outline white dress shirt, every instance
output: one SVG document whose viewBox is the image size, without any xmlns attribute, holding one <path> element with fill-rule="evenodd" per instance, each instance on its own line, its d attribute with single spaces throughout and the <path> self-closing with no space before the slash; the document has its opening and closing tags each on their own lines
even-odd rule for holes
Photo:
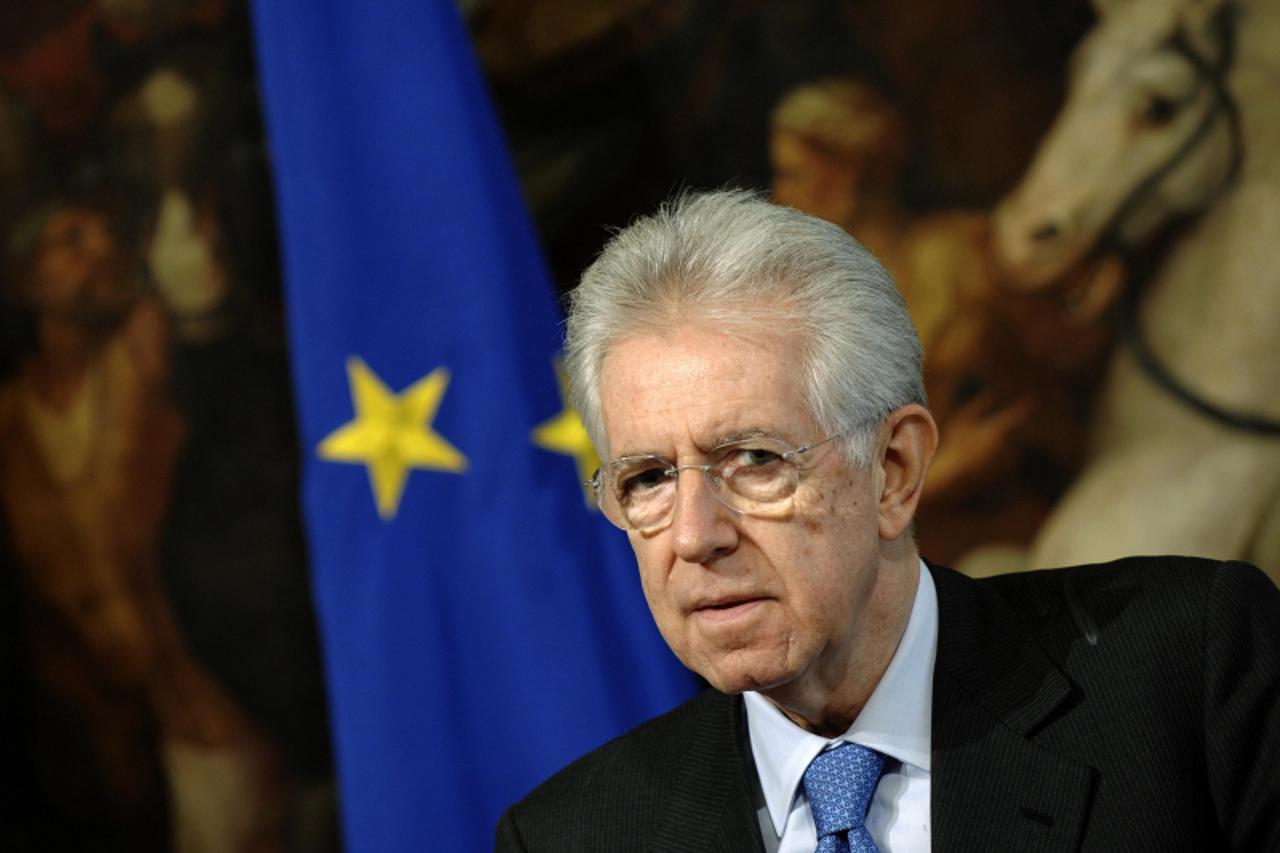
<svg viewBox="0 0 1280 853">
<path fill-rule="evenodd" d="M 816 845 L 816 828 L 800 782 L 811 760 L 827 748 L 846 741 L 868 746 L 887 756 L 886 768 L 869 808 L 866 827 L 882 853 L 930 850 L 930 781 L 932 682 L 938 632 L 937 597 L 929 571 L 921 562 L 918 588 L 903 637 L 879 684 L 846 733 L 835 739 L 822 738 L 797 726 L 764 697 L 755 692 L 744 692 L 750 743 L 764 801 L 778 841 L 777 853 L 811 853 Z"/>
</svg>

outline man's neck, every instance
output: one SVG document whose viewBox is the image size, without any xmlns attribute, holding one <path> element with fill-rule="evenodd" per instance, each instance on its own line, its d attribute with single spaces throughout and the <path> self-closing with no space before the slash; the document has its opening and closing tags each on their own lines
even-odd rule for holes
<svg viewBox="0 0 1280 853">
<path fill-rule="evenodd" d="M 834 737 L 846 732 L 877 687 L 896 651 L 905 631 L 919 582 L 919 558 L 912 544 L 898 558 L 882 562 L 863 624 L 852 626 L 859 636 L 851 652 L 857 659 L 835 661 L 826 672 L 812 672 L 776 688 L 761 692 L 798 726 L 821 736 Z"/>
<path fill-rule="evenodd" d="M 39 325 L 40 341 L 38 350 L 28 361 L 26 366 L 33 388 L 43 403 L 53 409 L 62 410 L 70 406 L 78 393 L 87 373 L 91 362 L 103 345 L 103 336 L 84 329 L 73 323 L 56 319 L 42 318 Z"/>
</svg>

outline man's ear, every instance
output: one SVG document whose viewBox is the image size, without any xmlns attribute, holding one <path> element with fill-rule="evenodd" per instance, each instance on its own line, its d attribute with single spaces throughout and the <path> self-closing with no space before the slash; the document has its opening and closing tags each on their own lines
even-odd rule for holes
<svg viewBox="0 0 1280 853">
<path fill-rule="evenodd" d="M 880 467 L 879 536 L 884 541 L 895 540 L 909 529 L 921 495 L 929 466 L 938 445 L 938 429 L 932 416 L 926 408 L 917 404 L 910 404 L 897 409 L 888 416 L 881 428 L 881 440 L 877 462 Z"/>
</svg>

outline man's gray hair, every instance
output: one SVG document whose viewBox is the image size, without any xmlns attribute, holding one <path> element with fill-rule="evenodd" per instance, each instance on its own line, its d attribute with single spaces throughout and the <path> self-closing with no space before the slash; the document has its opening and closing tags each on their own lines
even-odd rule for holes
<svg viewBox="0 0 1280 853">
<path fill-rule="evenodd" d="M 849 459 L 864 464 L 871 462 L 876 424 L 900 405 L 924 402 L 921 347 L 902 298 L 885 268 L 863 246 L 838 227 L 790 208 L 774 205 L 748 191 L 685 193 L 615 234 L 570 295 L 565 362 L 573 403 L 600 453 L 607 452 L 601 407 L 600 381 L 603 362 L 611 347 L 631 335 L 665 332 L 684 322 L 701 322 L 733 335 L 784 335 L 799 348 L 805 377 L 804 394 L 814 417 L 827 434 L 851 433 L 845 446 Z"/>
</svg>

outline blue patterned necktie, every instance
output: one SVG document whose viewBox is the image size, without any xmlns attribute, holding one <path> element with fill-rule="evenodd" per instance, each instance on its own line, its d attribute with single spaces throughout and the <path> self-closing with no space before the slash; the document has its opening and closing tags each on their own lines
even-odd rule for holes
<svg viewBox="0 0 1280 853">
<path fill-rule="evenodd" d="M 802 783 L 817 829 L 818 842 L 815 853 L 878 853 L 878 848 L 864 826 L 864 821 L 874 792 L 884 768 L 885 758 L 874 750 L 857 744 L 845 743 L 818 755 L 810 764 L 803 775 Z"/>
</svg>

